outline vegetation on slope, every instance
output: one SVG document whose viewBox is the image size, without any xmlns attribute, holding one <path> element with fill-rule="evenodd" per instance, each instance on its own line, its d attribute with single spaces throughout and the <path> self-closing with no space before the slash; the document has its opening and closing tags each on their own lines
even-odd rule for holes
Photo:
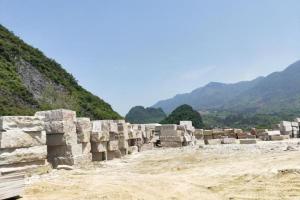
<svg viewBox="0 0 300 200">
<path fill-rule="evenodd" d="M 76 110 L 79 116 L 85 116 L 90 117 L 93 119 L 116 119 L 121 118 L 119 114 L 112 110 L 111 106 L 98 97 L 90 93 L 80 86 L 72 75 L 67 72 L 56 62 L 52 59 L 47 58 L 41 51 L 28 45 L 0 24 L 0 115 L 25 115 L 32 114 L 37 110 L 61 108 L 67 108 Z M 46 99 L 36 99 L 34 96 L 23 83 L 17 70 L 17 65 L 22 62 L 25 62 L 36 68 L 38 71 L 55 84 L 62 86 L 66 92 L 64 93 L 58 93 L 54 90 L 51 94 L 45 94 L 61 101 L 64 99 L 68 99 L 72 103 L 66 102 L 65 105 L 56 101 L 49 101 Z"/>
<path fill-rule="evenodd" d="M 126 121 L 132 123 L 142 123 L 140 124 L 147 123 L 158 123 L 166 117 L 166 115 L 161 108 L 145 108 L 142 106 L 136 106 L 132 108 L 131 109 L 128 113 L 125 118 Z"/>
<path fill-rule="evenodd" d="M 182 121 L 192 121 L 194 127 L 197 128 L 203 128 L 204 126 L 200 113 L 194 110 L 193 109 L 191 106 L 184 104 L 186 105 L 182 105 L 175 109 L 168 117 L 161 121 L 162 124 L 179 124 L 181 120 Z"/>
</svg>

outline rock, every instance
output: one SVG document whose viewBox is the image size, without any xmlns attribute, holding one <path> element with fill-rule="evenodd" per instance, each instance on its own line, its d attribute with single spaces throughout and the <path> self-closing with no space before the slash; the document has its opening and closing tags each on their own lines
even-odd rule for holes
<svg viewBox="0 0 300 200">
<path fill-rule="evenodd" d="M 58 165 L 56 169 L 59 170 L 73 170 L 74 168 L 74 167 L 67 165 Z"/>
<path fill-rule="evenodd" d="M 31 132 L 24 132 L 23 130 L 15 129 L 13 130 L 9 130 L 0 132 L 0 149 L 9 148 L 20 148 L 37 146 L 41 146 L 46 144 L 46 133 L 45 131 Z"/>
<path fill-rule="evenodd" d="M 257 140 L 255 139 L 241 139 L 240 142 L 240 144 L 256 144 L 257 142 Z"/>
<path fill-rule="evenodd" d="M 99 142 L 95 143 L 97 142 L 92 142 L 91 145 L 91 150 L 93 153 L 96 152 L 103 152 L 107 151 L 107 148 L 108 142 Z"/>
<path fill-rule="evenodd" d="M 77 118 L 76 125 L 77 139 L 78 137 L 78 143 L 85 143 L 90 142 L 91 131 L 92 129 L 92 125 L 89 118 Z"/>
<path fill-rule="evenodd" d="M 91 153 L 91 143 L 89 142 L 85 143 L 82 143 L 82 154 L 87 154 Z"/>
<path fill-rule="evenodd" d="M 76 134 L 76 126 L 74 122 L 68 121 L 52 121 L 50 122 L 45 122 L 45 129 L 48 135 L 49 134 Z"/>
<path fill-rule="evenodd" d="M 73 145 L 77 144 L 77 135 L 75 134 L 47 134 L 47 140 L 46 144 L 49 146 L 58 146 L 69 145 Z"/>
<path fill-rule="evenodd" d="M 45 160 L 47 157 L 47 146 L 43 145 L 45 146 L 38 146 L 26 148 L 8 149 L 0 149 L 0 166 L 2 165 L 6 165 L 18 163 L 23 163 L 37 161 L 41 160 Z"/>
<path fill-rule="evenodd" d="M 35 116 L 39 117 L 41 119 L 46 122 L 53 121 L 64 121 L 75 122 L 76 120 L 76 112 L 74 111 L 63 109 L 57 109 L 59 110 L 54 110 L 44 111 L 36 112 Z"/>
<path fill-rule="evenodd" d="M 109 132 L 107 131 L 102 131 L 100 132 L 92 132 L 91 135 L 91 141 L 94 142 L 103 142 L 107 141 L 105 142 L 109 141 Z"/>
<path fill-rule="evenodd" d="M 108 149 L 107 147 L 108 151 L 115 151 L 119 150 L 119 145 L 118 147 L 119 141 L 117 140 L 115 141 L 109 141 L 108 144 Z"/>
<path fill-rule="evenodd" d="M 130 146 L 128 149 L 128 154 L 133 154 L 138 152 L 138 147 L 136 146 Z"/>
<path fill-rule="evenodd" d="M 39 132 L 44 130 L 44 122 L 39 119 L 38 117 L 30 116 L 4 116 L 0 117 L 0 131 L 17 130 L 21 130 L 25 132 Z"/>
<path fill-rule="evenodd" d="M 82 144 L 72 144 L 74 145 L 70 145 L 52 146 L 47 146 L 48 154 L 48 158 L 57 157 L 63 157 L 78 156 L 82 155 Z"/>
</svg>

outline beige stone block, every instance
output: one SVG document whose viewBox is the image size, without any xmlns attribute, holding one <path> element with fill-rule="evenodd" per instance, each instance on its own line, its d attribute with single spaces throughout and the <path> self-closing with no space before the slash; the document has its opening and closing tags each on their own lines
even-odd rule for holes
<svg viewBox="0 0 300 200">
<path fill-rule="evenodd" d="M 76 112 L 71 110 L 62 109 L 58 109 L 56 110 L 52 110 L 36 112 L 35 115 L 41 119 L 46 122 L 53 121 L 68 121 L 75 122 L 76 120 Z"/>
<path fill-rule="evenodd" d="M 77 144 L 77 135 L 73 134 L 72 135 L 68 134 L 47 134 L 47 140 L 46 144 L 49 146 L 56 146 L 69 145 L 73 145 Z"/>
<path fill-rule="evenodd" d="M 117 140 L 115 141 L 109 141 L 108 144 L 108 149 L 107 147 L 108 151 L 115 151 L 119 150 L 119 145 L 118 147 L 119 141 Z"/>
<path fill-rule="evenodd" d="M 91 145 L 91 150 L 93 153 L 96 152 L 103 152 L 107 151 L 108 146 L 108 142 L 99 142 L 95 143 L 97 142 L 92 142 Z"/>
<path fill-rule="evenodd" d="M 21 130 L 25 132 L 36 132 L 43 131 L 44 129 L 44 122 L 39 119 L 38 117 L 30 116 L 3 116 L 1 117 L 0 118 L 0 131 L 17 130 Z"/>
<path fill-rule="evenodd" d="M 16 130 L 12 130 L 4 131 L 0 132 L 0 149 L 9 148 L 19 148 L 37 146 L 41 146 L 46 144 L 46 133 L 45 131 L 33 132 L 25 132 L 21 130 L 15 129 Z"/>
<path fill-rule="evenodd" d="M 0 152 L 0 165 L 7 165 L 16 163 L 33 162 L 31 161 L 45 160 L 47 156 L 47 146 L 43 145 L 45 146 L 36 146 L 27 148 L 7 149 L 1 149 Z"/>
<path fill-rule="evenodd" d="M 76 124 L 74 122 L 66 121 L 52 121 L 50 122 L 45 122 L 45 129 L 48 135 L 49 134 L 76 134 Z"/>
</svg>

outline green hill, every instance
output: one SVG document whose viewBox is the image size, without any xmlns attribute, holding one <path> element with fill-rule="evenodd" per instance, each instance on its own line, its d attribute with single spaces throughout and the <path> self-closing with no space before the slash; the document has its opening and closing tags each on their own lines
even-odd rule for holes
<svg viewBox="0 0 300 200">
<path fill-rule="evenodd" d="M 164 119 L 166 116 L 162 109 L 158 108 L 145 108 L 142 106 L 135 106 L 137 107 L 133 107 L 128 113 L 125 118 L 126 121 L 132 123 L 157 123 Z"/>
<path fill-rule="evenodd" d="M 172 112 L 168 117 L 161 121 L 162 124 L 179 124 L 181 120 L 182 121 L 192 121 L 194 127 L 197 128 L 203 128 L 204 126 L 203 121 L 202 123 L 202 118 L 199 112 L 195 111 L 191 106 L 187 105 L 181 105 Z"/>
<path fill-rule="evenodd" d="M 55 60 L 48 58 L 39 50 L 30 46 L 17 37 L 11 32 L 0 24 L 0 115 L 30 115 L 39 110 L 62 108 L 76 110 L 79 116 L 86 116 L 95 119 L 117 119 L 122 117 L 112 109 L 110 105 L 98 97 L 92 94 L 80 86 L 72 75 L 62 68 Z"/>
</svg>

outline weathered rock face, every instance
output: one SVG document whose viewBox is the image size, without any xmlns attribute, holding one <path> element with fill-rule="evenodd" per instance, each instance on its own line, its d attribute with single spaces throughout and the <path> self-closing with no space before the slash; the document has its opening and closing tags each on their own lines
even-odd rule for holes
<svg viewBox="0 0 300 200">
<path fill-rule="evenodd" d="M 31 132 L 25 132 L 21 130 L 15 129 L 16 130 L 1 131 L 0 134 L 0 149 L 11 148 L 20 148 L 37 146 L 41 146 L 46 144 L 46 133 L 45 131 Z"/>
</svg>

